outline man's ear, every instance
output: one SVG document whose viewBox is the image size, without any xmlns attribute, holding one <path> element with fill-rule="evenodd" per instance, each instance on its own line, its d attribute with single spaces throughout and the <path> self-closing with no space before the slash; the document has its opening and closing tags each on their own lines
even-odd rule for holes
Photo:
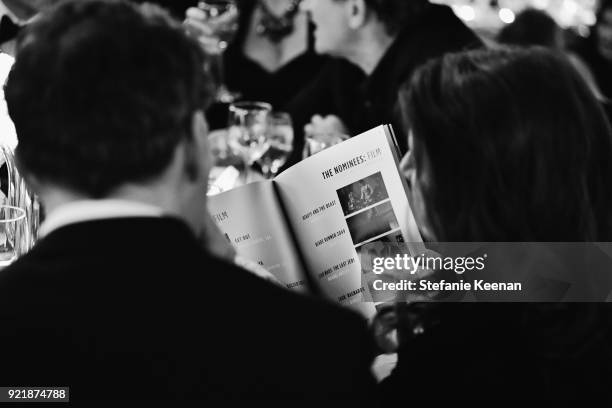
<svg viewBox="0 0 612 408">
<path fill-rule="evenodd" d="M 209 131 L 208 124 L 206 120 L 204 112 L 201 110 L 196 110 L 192 115 L 192 120 L 191 131 L 194 138 L 201 140 L 207 140 Z"/>
<path fill-rule="evenodd" d="M 187 175 L 191 181 L 198 181 L 203 176 L 207 177 L 213 162 L 213 158 L 208 145 L 208 126 L 203 112 L 199 110 L 193 113 L 191 121 L 191 136 L 185 144 L 185 170 Z"/>
<path fill-rule="evenodd" d="M 348 0 L 346 3 L 348 9 L 349 17 L 349 27 L 352 29 L 357 29 L 362 27 L 366 23 L 367 19 L 367 14 L 368 10 L 366 5 L 365 0 Z M 406 1 L 412 1 L 408 0 Z"/>
</svg>

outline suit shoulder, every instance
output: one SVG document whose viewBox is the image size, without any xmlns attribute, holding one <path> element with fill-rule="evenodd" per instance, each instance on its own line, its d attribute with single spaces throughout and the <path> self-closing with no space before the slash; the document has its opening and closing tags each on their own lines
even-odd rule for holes
<svg viewBox="0 0 612 408">
<path fill-rule="evenodd" d="M 265 280 L 245 270 L 238 266 L 215 258 L 213 269 L 217 269 L 221 273 L 217 276 L 215 284 L 226 290 L 231 291 L 233 299 L 244 303 L 251 303 L 254 308 L 266 309 L 274 315 L 284 315 L 291 314 L 297 319 L 305 319 L 316 317 L 319 325 L 330 323 L 336 327 L 355 326 L 365 326 L 365 320 L 357 313 L 330 302 L 310 295 L 297 293 Z"/>
</svg>

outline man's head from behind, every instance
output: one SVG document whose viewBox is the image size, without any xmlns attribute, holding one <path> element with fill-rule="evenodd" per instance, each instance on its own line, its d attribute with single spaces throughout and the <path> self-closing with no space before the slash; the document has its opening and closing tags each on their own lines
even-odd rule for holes
<svg viewBox="0 0 612 408">
<path fill-rule="evenodd" d="M 206 125 L 201 111 L 210 96 L 209 80 L 204 71 L 204 56 L 197 43 L 186 36 L 180 24 L 172 20 L 159 8 L 148 5 L 139 6 L 122 1 L 77 0 L 61 4 L 31 23 L 20 39 L 16 59 L 5 89 L 10 115 L 15 124 L 19 142 L 16 154 L 20 167 L 35 184 L 46 188 L 50 186 L 66 189 L 89 198 L 104 198 L 126 185 L 147 185 L 165 177 L 174 165 L 174 179 L 195 180 L 206 177 L 205 148 Z"/>
<path fill-rule="evenodd" d="M 343 57 L 348 50 L 355 42 L 361 29 L 371 24 L 383 26 L 388 35 L 393 36 L 419 16 L 426 7 L 429 2 L 428 0 L 305 0 L 302 7 L 309 11 L 316 28 L 315 35 L 317 52 Z"/>
</svg>

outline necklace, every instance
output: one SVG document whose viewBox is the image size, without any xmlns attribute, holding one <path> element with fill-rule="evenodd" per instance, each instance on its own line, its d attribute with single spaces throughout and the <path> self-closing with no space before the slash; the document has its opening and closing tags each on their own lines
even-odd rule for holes
<svg viewBox="0 0 612 408">
<path fill-rule="evenodd" d="M 270 9 L 264 0 L 260 0 L 257 2 L 262 13 L 261 19 L 256 28 L 257 34 L 268 38 L 273 42 L 278 43 L 285 37 L 292 33 L 294 29 L 294 18 L 299 11 L 299 8 L 301 0 L 292 0 L 287 8 L 280 16 L 276 16 Z"/>
</svg>

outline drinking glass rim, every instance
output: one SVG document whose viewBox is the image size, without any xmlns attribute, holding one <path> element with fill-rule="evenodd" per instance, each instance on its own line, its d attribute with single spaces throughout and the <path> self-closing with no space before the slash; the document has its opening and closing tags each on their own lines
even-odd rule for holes
<svg viewBox="0 0 612 408">
<path fill-rule="evenodd" d="M 15 211 L 21 215 L 7 219 L 0 218 L 0 223 L 7 223 L 19 221 L 25 218 L 26 216 L 26 211 L 22 208 L 10 205 L 0 205 L 0 209 L 6 208 Z"/>
<path fill-rule="evenodd" d="M 197 5 L 211 3 L 213 2 L 216 3 L 234 3 L 235 5 L 236 1 L 234 0 L 199 0 Z"/>
<path fill-rule="evenodd" d="M 269 118 L 272 120 L 282 120 L 287 119 L 288 122 L 292 122 L 292 118 L 290 113 L 285 111 L 272 110 L 269 114 Z"/>
<path fill-rule="evenodd" d="M 241 101 L 239 102 L 235 102 L 229 105 L 229 110 L 236 113 L 241 114 L 248 112 L 247 107 L 252 107 L 258 109 L 262 111 L 272 112 L 272 106 L 270 103 L 258 101 Z"/>
<path fill-rule="evenodd" d="M 314 141 L 320 143 L 324 142 L 328 142 L 335 139 L 340 139 L 340 143 L 347 140 L 351 137 L 343 133 L 333 132 L 324 132 L 323 133 L 307 134 L 304 138 L 308 141 Z"/>
<path fill-rule="evenodd" d="M 235 0 L 199 0 L 196 7 L 201 9 L 206 8 L 213 7 L 214 5 L 209 3 L 212 3 L 226 5 L 231 8 L 235 8 L 237 7 L 236 2 Z"/>
</svg>

